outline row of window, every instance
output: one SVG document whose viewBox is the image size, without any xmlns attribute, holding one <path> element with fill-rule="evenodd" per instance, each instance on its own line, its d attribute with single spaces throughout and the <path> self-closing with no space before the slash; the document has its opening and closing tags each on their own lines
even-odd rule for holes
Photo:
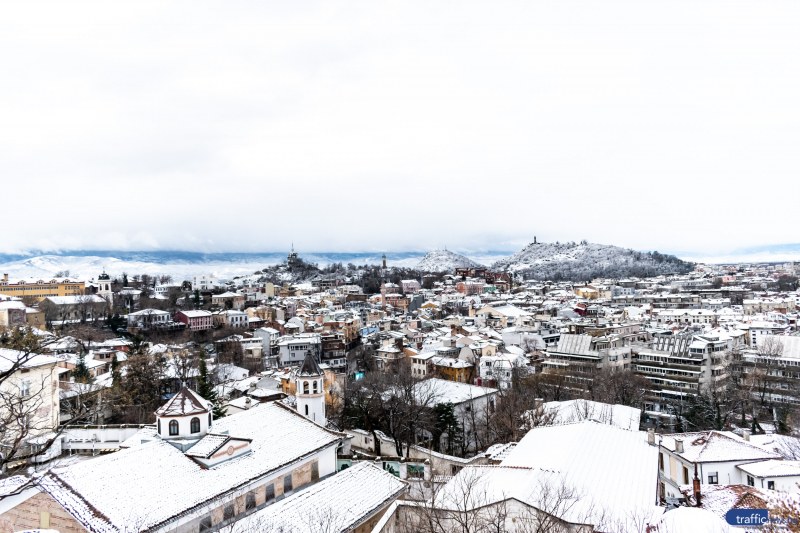
<svg viewBox="0 0 800 533">
<path fill-rule="evenodd" d="M 190 433 L 195 434 L 200 433 L 201 429 L 200 419 L 197 417 L 193 417 L 190 421 Z M 175 436 L 179 435 L 179 424 L 177 420 L 171 420 L 168 425 L 169 435 L 171 436 Z M 159 418 L 158 423 L 158 432 L 161 433 L 161 421 Z M 209 425 L 211 425 L 211 413 L 209 413 Z"/>
<path fill-rule="evenodd" d="M 257 492 L 263 490 L 264 498 L 264 505 L 271 503 L 276 499 L 274 482 L 270 482 L 261 487 L 252 490 L 247 493 L 245 497 L 245 504 L 244 513 L 248 513 L 256 509 L 257 505 Z M 231 502 L 223 508 L 223 519 L 222 524 L 231 521 L 236 515 L 235 502 Z M 219 527 L 221 524 L 214 525 L 211 516 L 207 516 L 199 523 L 199 532 L 203 533 Z M 282 480 L 283 486 L 283 496 L 288 495 L 293 489 L 292 472 L 285 474 Z M 317 461 L 311 462 L 311 482 L 319 481 L 319 465 Z"/>
</svg>

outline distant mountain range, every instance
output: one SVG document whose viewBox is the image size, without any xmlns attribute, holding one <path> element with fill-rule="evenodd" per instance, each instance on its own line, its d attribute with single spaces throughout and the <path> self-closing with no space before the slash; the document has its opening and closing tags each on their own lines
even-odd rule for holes
<svg viewBox="0 0 800 533">
<path fill-rule="evenodd" d="M 492 268 L 496 270 L 508 270 L 521 273 L 526 279 L 586 281 L 599 277 L 612 278 L 637 277 L 648 277 L 657 275 L 686 273 L 693 269 L 693 264 L 689 263 L 670 255 L 661 254 L 657 252 L 641 252 L 610 245 L 582 242 L 580 243 L 531 243 L 512 256 L 495 262 Z"/>
</svg>

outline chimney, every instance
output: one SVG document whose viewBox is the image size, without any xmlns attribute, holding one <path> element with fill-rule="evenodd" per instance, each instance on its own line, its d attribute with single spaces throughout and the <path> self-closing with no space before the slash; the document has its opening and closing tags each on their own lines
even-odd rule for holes
<svg viewBox="0 0 800 533">
<path fill-rule="evenodd" d="M 748 442 L 750 441 L 751 431 L 748 429 L 744 429 L 742 433 L 742 439 Z"/>
<path fill-rule="evenodd" d="M 684 453 L 684 451 L 683 440 L 679 439 L 674 439 L 675 445 L 675 449 L 676 453 Z"/>
<path fill-rule="evenodd" d="M 697 507 L 701 507 L 701 501 L 702 497 L 701 492 L 701 483 L 698 474 L 697 464 L 695 462 L 694 467 L 693 492 L 695 497 L 695 504 Z"/>
<path fill-rule="evenodd" d="M 647 431 L 647 436 L 648 444 L 652 446 L 653 445 L 655 445 L 655 432 L 653 428 L 649 428 Z"/>
<path fill-rule="evenodd" d="M 3 276 L 3 280 L 4 282 L 8 282 L 9 278 L 9 274 L 8 273 L 4 273 Z"/>
</svg>

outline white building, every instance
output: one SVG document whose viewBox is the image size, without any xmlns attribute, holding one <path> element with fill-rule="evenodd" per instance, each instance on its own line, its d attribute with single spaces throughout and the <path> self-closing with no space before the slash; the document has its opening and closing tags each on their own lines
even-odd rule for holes
<svg viewBox="0 0 800 533">
<path fill-rule="evenodd" d="M 221 285 L 218 279 L 212 275 L 201 275 L 199 276 L 194 276 L 192 283 L 192 290 L 209 291 L 219 288 Z"/>
<path fill-rule="evenodd" d="M 660 439 L 659 452 L 659 488 L 661 497 L 666 499 L 682 497 L 680 487 L 691 484 L 694 478 L 694 469 L 697 464 L 699 478 L 703 484 L 749 484 L 745 474 L 738 466 L 773 459 L 783 459 L 779 454 L 765 450 L 750 443 L 731 432 L 706 431 L 700 432 L 662 435 Z"/>
<path fill-rule="evenodd" d="M 129 328 L 136 328 L 145 329 L 162 327 L 172 322 L 172 318 L 169 312 L 156 309 L 144 309 L 139 311 L 127 314 L 127 323 Z"/>
<path fill-rule="evenodd" d="M 290 337 L 284 337 L 280 339 L 277 344 L 278 348 L 278 366 L 284 366 L 294 365 L 303 362 L 308 352 L 318 358 L 321 350 L 321 339 L 319 334 L 310 333 L 312 334 L 297 334 Z"/>
</svg>

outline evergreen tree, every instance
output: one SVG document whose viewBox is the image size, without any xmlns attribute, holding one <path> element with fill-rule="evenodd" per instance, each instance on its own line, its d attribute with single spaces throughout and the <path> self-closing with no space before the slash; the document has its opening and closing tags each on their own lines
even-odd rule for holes
<svg viewBox="0 0 800 533">
<path fill-rule="evenodd" d="M 78 360 L 76 364 L 75 368 L 72 373 L 75 382 L 82 383 L 90 383 L 92 379 L 85 361 L 85 355 L 82 351 L 78 356 Z"/>
<path fill-rule="evenodd" d="M 215 419 L 223 417 L 227 414 L 226 409 L 222 406 L 213 384 L 209 378 L 205 358 L 202 352 L 199 359 L 199 374 L 197 392 L 200 396 L 212 403 L 213 407 L 212 412 Z"/>
<path fill-rule="evenodd" d="M 111 365 L 112 385 L 114 387 L 119 387 L 121 383 L 121 373 L 119 367 L 119 362 L 116 353 L 112 357 Z"/>
</svg>

